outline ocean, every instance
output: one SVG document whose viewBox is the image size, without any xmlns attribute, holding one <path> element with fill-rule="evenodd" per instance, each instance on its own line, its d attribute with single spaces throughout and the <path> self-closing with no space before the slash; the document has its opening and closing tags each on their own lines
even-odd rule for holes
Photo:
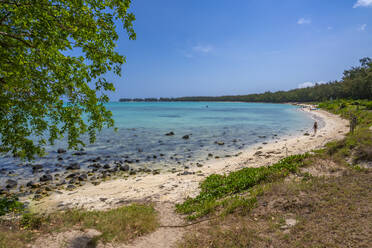
<svg viewBox="0 0 372 248">
<path fill-rule="evenodd" d="M 0 185 L 4 186 L 5 181 L 10 178 L 15 179 L 19 182 L 24 182 L 37 179 L 44 174 L 66 173 L 64 168 L 76 162 L 81 166 L 81 170 L 89 171 L 93 162 L 111 167 L 116 164 L 126 164 L 135 169 L 139 168 L 168 170 L 181 167 L 191 167 L 211 159 L 232 156 L 254 145 L 266 142 L 274 142 L 284 137 L 298 134 L 311 130 L 313 123 L 311 115 L 300 110 L 297 106 L 282 104 L 227 102 L 113 102 L 106 105 L 112 111 L 117 131 L 113 129 L 106 129 L 97 135 L 97 141 L 93 144 L 88 144 L 82 152 L 70 151 L 61 154 L 57 153 L 58 148 L 67 148 L 65 140 L 58 141 L 55 145 L 47 147 L 48 155 L 31 162 L 15 159 L 10 155 L 0 156 Z M 41 165 L 38 170 L 32 169 L 33 165 Z"/>
</svg>

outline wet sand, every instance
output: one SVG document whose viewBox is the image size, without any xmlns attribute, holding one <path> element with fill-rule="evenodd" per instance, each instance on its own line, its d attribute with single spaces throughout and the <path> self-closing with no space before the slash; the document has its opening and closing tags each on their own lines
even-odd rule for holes
<svg viewBox="0 0 372 248">
<path fill-rule="evenodd" d="M 296 136 L 281 137 L 280 139 L 271 141 L 266 144 L 257 144 L 242 152 L 240 156 L 234 157 L 215 159 L 207 161 L 202 167 L 197 167 L 175 173 L 167 172 L 155 175 L 151 174 L 140 174 L 124 179 L 117 179 L 104 182 L 96 186 L 91 184 L 87 184 L 72 191 L 59 191 L 39 201 L 31 201 L 30 207 L 40 212 L 59 210 L 67 208 L 104 209 L 116 207 L 131 202 L 138 202 L 148 201 L 160 203 L 170 202 L 175 203 L 181 202 L 188 196 L 192 197 L 198 194 L 199 190 L 199 183 L 207 176 L 214 173 L 222 174 L 237 170 L 246 167 L 253 167 L 266 166 L 276 162 L 285 156 L 304 153 L 316 149 L 320 148 L 330 141 L 335 140 L 342 139 L 348 130 L 348 121 L 322 110 L 312 110 L 308 107 L 300 111 L 309 111 L 317 119 L 324 121 L 324 126 L 319 129 L 315 137 L 311 132 L 307 137 L 303 134 Z"/>
</svg>

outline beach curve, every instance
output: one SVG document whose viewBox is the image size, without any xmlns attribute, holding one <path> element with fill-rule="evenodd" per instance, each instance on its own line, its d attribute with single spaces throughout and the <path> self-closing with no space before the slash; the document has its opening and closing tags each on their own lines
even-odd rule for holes
<svg viewBox="0 0 372 248">
<path fill-rule="evenodd" d="M 106 181 L 96 186 L 89 184 L 80 187 L 73 191 L 59 191 L 39 201 L 31 201 L 30 206 L 40 212 L 51 212 L 57 210 L 62 210 L 68 208 L 81 208 L 95 210 L 100 210 L 112 208 L 125 204 L 133 202 L 178 203 L 182 202 L 185 198 L 196 196 L 199 192 L 199 183 L 209 175 L 216 173 L 221 174 L 228 173 L 246 167 L 257 167 L 270 165 L 285 157 L 290 155 L 299 154 L 323 147 L 329 141 L 342 139 L 348 130 L 348 121 L 338 116 L 322 110 L 311 110 L 312 106 L 304 104 L 302 110 L 311 114 L 317 119 L 321 118 L 324 122 L 324 126 L 319 129 L 316 136 L 302 134 L 295 136 L 282 137 L 278 140 L 269 142 L 266 144 L 257 144 L 248 148 L 238 157 L 221 158 L 208 161 L 201 167 L 191 168 L 184 173 L 177 173 L 166 172 L 155 175 L 151 174 L 140 174 L 124 179 L 118 179 Z"/>
</svg>

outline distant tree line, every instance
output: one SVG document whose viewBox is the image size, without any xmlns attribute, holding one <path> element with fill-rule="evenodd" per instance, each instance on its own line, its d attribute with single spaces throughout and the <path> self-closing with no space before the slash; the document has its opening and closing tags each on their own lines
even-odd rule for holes
<svg viewBox="0 0 372 248">
<path fill-rule="evenodd" d="M 372 100 L 372 59 L 368 58 L 364 58 L 360 60 L 360 66 L 353 67 L 349 70 L 344 70 L 342 81 L 334 81 L 323 84 L 316 84 L 311 87 L 295 89 L 287 91 L 267 92 L 259 94 L 240 95 L 228 96 L 220 96 L 216 97 L 206 96 L 182 97 L 176 98 L 143 98 L 130 99 L 124 98 L 119 101 L 231 101 L 254 102 L 271 102 L 275 103 L 292 102 L 306 102 L 321 101 L 339 99 L 367 99 Z"/>
</svg>

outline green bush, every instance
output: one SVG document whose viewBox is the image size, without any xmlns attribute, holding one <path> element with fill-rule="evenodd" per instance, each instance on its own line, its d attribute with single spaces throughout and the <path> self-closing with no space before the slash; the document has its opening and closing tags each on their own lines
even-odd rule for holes
<svg viewBox="0 0 372 248">
<path fill-rule="evenodd" d="M 36 214 L 30 213 L 24 213 L 20 221 L 21 226 L 27 229 L 39 229 L 41 226 L 43 222 L 43 218 L 40 216 Z"/>
<path fill-rule="evenodd" d="M 290 156 L 269 167 L 245 168 L 231 173 L 227 175 L 221 175 L 213 174 L 206 178 L 200 185 L 201 191 L 197 197 L 193 198 L 188 198 L 184 203 L 176 205 L 177 211 L 184 214 L 195 214 L 190 217 L 192 218 L 199 217 L 207 214 L 223 203 L 216 202 L 216 200 L 242 192 L 249 189 L 258 184 L 264 181 L 269 182 L 286 176 L 290 173 L 293 173 L 297 171 L 298 167 L 302 166 L 304 158 L 309 155 L 305 154 L 303 155 L 298 155 Z M 237 201 L 241 203 L 243 201 Z"/>
<path fill-rule="evenodd" d="M 19 212 L 24 210 L 24 204 L 18 201 L 19 200 L 15 197 L 9 197 L 11 198 L 5 197 L 1 197 L 0 200 L 0 216 L 4 215 L 11 212 Z"/>
<path fill-rule="evenodd" d="M 372 101 L 368 102 L 365 104 L 366 109 L 368 110 L 372 110 Z"/>
</svg>

